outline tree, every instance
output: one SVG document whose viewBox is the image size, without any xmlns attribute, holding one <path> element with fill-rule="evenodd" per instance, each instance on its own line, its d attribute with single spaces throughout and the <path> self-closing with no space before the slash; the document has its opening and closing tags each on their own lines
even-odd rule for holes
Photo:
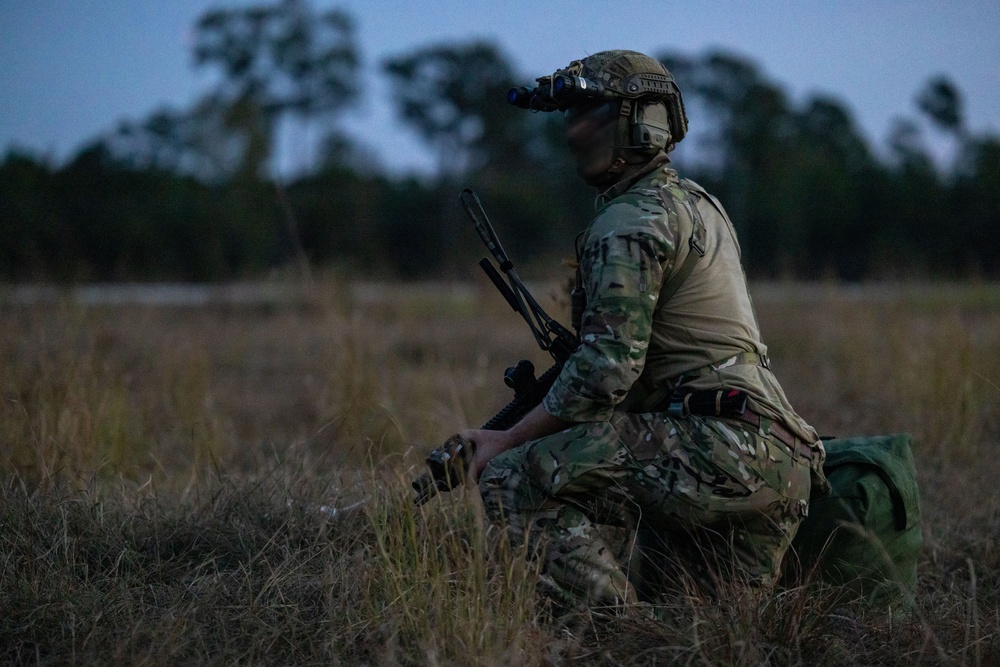
<svg viewBox="0 0 1000 667">
<path fill-rule="evenodd" d="M 866 244 L 857 242 L 864 234 L 869 209 L 864 206 L 879 199 L 875 183 L 880 182 L 874 158 L 847 109 L 835 99 L 815 95 L 799 108 L 791 102 L 781 87 L 768 79 L 753 62 L 726 52 L 710 52 L 697 58 L 667 53 L 660 58 L 677 79 L 688 106 L 698 114 L 691 124 L 711 127 L 701 135 L 706 139 L 698 177 L 721 196 L 739 232 L 747 266 L 753 273 L 782 274 L 816 277 L 831 269 L 840 277 L 861 278 L 870 267 Z"/>
<path fill-rule="evenodd" d="M 25 153 L 10 149 L 0 166 L 0 277 L 6 280 L 27 280 L 51 277 L 54 264 L 63 259 L 66 248 L 52 207 L 53 197 L 53 169 L 47 164 Z"/>
<path fill-rule="evenodd" d="M 485 42 L 474 42 L 467 44 L 425 47 L 409 54 L 387 60 L 383 66 L 391 81 L 400 117 L 437 150 L 440 175 L 445 178 L 465 173 L 499 162 L 509 166 L 516 164 L 523 155 L 525 139 L 521 114 L 504 102 L 507 92 L 514 84 L 515 79 L 509 62 L 496 46 Z"/>
<path fill-rule="evenodd" d="M 797 232 L 790 206 L 789 157 L 793 147 L 795 119 L 783 90 L 766 79 L 754 63 L 731 53 L 714 50 L 695 60 L 669 53 L 660 56 L 660 60 L 675 75 L 687 103 L 696 102 L 702 115 L 694 122 L 714 128 L 704 134 L 704 147 L 709 153 L 706 163 L 710 176 L 708 183 L 722 198 L 740 235 L 747 262 L 754 269 L 777 266 L 776 249 L 786 248 L 789 235 Z"/>
<path fill-rule="evenodd" d="M 879 196 L 879 179 L 874 168 L 874 159 L 847 109 L 836 100 L 825 96 L 814 96 L 806 102 L 805 108 L 794 113 L 795 133 L 786 176 L 791 186 L 793 208 L 786 225 L 795 231 L 792 243 L 787 243 L 786 261 L 793 265 L 795 275 L 816 277 L 831 270 L 840 278 L 859 279 L 871 270 L 870 243 L 859 243 L 857 239 L 870 239 L 880 231 L 872 230 L 869 216 L 874 207 L 864 205 Z"/>
<path fill-rule="evenodd" d="M 228 105 L 227 123 L 237 125 L 258 124 L 268 143 L 273 143 L 277 122 L 286 117 L 293 117 L 305 122 L 331 118 L 356 100 L 359 57 L 354 37 L 354 24 L 344 12 L 333 10 L 317 14 L 306 0 L 281 0 L 277 4 L 235 9 L 221 9 L 208 12 L 198 21 L 194 51 L 197 66 L 213 66 L 221 70 L 223 78 L 211 99 Z M 246 158 L 263 161 L 269 152 L 258 148 L 247 153 Z M 243 171 L 259 168 L 261 164 L 247 164 Z M 251 132 L 249 141 L 256 140 Z"/>
<path fill-rule="evenodd" d="M 957 88 L 948 77 L 941 75 L 930 80 L 917 96 L 916 101 L 918 108 L 942 131 L 959 134 L 963 127 L 963 113 L 961 96 Z"/>
<path fill-rule="evenodd" d="M 1000 198 L 996 197 L 1000 189 L 1000 138 L 994 135 L 971 138 L 964 143 L 962 159 L 954 189 L 954 200 L 953 214 L 960 223 L 955 231 L 961 255 L 955 259 L 955 266 L 950 267 L 958 273 L 966 271 L 980 275 L 997 276 L 1000 271 L 1000 244 L 996 240 L 997 229 L 1000 229 Z"/>
<path fill-rule="evenodd" d="M 259 106 L 251 99 L 243 97 L 233 100 L 221 99 L 215 94 L 208 94 L 185 113 L 169 109 L 160 109 L 142 122 L 125 122 L 108 138 L 107 145 L 114 156 L 136 169 L 164 170 L 179 174 L 192 175 L 207 183 L 227 183 L 236 179 L 255 180 L 271 153 L 270 130 Z"/>
</svg>

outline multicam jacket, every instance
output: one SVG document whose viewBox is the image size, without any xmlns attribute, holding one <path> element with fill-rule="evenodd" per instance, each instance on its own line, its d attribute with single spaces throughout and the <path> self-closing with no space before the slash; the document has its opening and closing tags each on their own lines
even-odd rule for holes
<svg viewBox="0 0 1000 667">
<path fill-rule="evenodd" d="M 655 398 L 669 395 L 678 384 L 688 389 L 738 388 L 748 393 L 750 409 L 780 422 L 808 444 L 818 442 L 817 432 L 795 413 L 770 369 L 740 260 L 740 249 L 733 226 L 717 201 L 692 182 L 680 179 L 674 170 L 662 164 L 630 184 L 624 182 L 605 195 L 605 201 L 579 242 L 581 275 L 588 302 L 582 321 L 580 347 L 570 358 L 542 404 L 549 413 L 568 422 L 608 421 L 616 408 L 634 412 L 664 409 Z M 689 244 L 694 225 L 693 205 L 705 224 L 704 254 L 676 292 L 660 303 L 661 288 L 680 269 L 689 252 L 696 252 Z"/>
</svg>

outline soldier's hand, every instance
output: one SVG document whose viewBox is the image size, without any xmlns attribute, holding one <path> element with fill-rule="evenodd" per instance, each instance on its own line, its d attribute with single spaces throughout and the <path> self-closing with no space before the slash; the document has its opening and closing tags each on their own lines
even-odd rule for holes
<svg viewBox="0 0 1000 667">
<path fill-rule="evenodd" d="M 519 444 L 512 441 L 509 431 L 503 431 L 476 429 L 469 429 L 462 431 L 459 435 L 463 440 L 473 443 L 473 456 L 469 462 L 468 473 L 468 482 L 472 485 L 477 485 L 481 474 L 489 462 L 496 456 Z"/>
<path fill-rule="evenodd" d="M 536 405 L 525 417 L 509 430 L 499 431 L 476 429 L 469 429 L 461 432 L 460 436 L 474 442 L 474 455 L 470 461 L 468 482 L 477 485 L 479 478 L 486 466 L 495 456 L 529 441 L 555 433 L 571 426 L 571 424 L 553 416 L 546 412 L 542 405 Z"/>
</svg>

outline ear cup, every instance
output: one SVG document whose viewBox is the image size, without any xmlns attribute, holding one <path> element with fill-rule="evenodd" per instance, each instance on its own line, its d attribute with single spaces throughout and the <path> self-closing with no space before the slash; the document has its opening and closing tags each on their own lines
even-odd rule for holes
<svg viewBox="0 0 1000 667">
<path fill-rule="evenodd" d="M 668 111 L 664 103 L 660 101 L 635 104 L 631 126 L 631 142 L 634 147 L 647 150 L 656 151 L 664 149 L 672 142 L 672 134 Z"/>
</svg>

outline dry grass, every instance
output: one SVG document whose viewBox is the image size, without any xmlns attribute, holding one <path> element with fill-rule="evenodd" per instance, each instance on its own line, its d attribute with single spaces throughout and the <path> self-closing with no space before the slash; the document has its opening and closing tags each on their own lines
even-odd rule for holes
<svg viewBox="0 0 1000 667">
<path fill-rule="evenodd" d="M 495 294 L 463 286 L 344 286 L 332 280 L 312 285 L 292 301 L 192 308 L 1 303 L 0 313 L 0 661 L 22 664 L 181 664 L 215 663 L 338 664 L 997 664 L 1000 660 L 1000 462 L 1000 290 L 994 286 L 891 286 L 857 290 L 824 286 L 760 285 L 754 294 L 776 370 L 797 409 L 825 433 L 843 435 L 908 431 L 914 434 L 922 494 L 925 543 L 916 610 L 907 616 L 842 605 L 835 591 L 791 587 L 767 599 L 734 587 L 715 602 L 680 596 L 666 603 L 658 622 L 638 616 L 554 621 L 536 604 L 534 566 L 483 523 L 475 497 L 459 492 L 416 510 L 410 506 L 406 481 L 424 453 L 460 427 L 485 421 L 509 396 L 499 379 L 504 368 L 525 355 L 545 367 L 522 325 Z M 317 507 L 354 507 L 331 518 Z"/>
</svg>

